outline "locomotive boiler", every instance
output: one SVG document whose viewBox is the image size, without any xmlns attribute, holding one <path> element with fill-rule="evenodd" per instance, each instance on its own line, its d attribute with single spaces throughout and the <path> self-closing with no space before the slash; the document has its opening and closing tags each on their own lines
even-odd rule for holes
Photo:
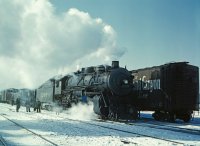
<svg viewBox="0 0 200 146">
<path fill-rule="evenodd" d="M 68 75 L 68 79 L 66 81 L 66 87 L 63 92 L 68 98 L 82 100 L 83 102 L 88 101 L 92 101 L 94 104 L 94 112 L 104 118 L 114 119 L 125 118 L 137 118 L 137 110 L 133 107 L 131 94 L 133 90 L 133 77 L 129 71 L 125 68 L 121 68 L 118 61 L 113 61 L 112 66 L 102 65 L 94 67 L 90 67 L 84 68 L 80 71 L 78 71 L 70 75 Z"/>
</svg>

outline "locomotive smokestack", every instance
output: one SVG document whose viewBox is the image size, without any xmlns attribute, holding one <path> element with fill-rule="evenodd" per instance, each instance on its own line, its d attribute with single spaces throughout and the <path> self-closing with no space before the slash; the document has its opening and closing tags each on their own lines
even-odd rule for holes
<svg viewBox="0 0 200 146">
<path fill-rule="evenodd" d="M 119 68 L 119 61 L 112 61 L 112 68 Z"/>
</svg>

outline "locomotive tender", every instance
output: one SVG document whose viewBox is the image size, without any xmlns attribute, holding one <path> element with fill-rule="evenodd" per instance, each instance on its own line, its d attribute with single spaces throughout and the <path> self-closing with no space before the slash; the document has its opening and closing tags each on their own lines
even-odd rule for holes
<svg viewBox="0 0 200 146">
<path fill-rule="evenodd" d="M 35 96 L 36 101 L 40 101 L 42 103 L 42 107 L 43 109 L 52 110 L 53 106 L 55 106 L 55 102 L 57 102 L 62 106 L 65 108 L 66 107 L 70 107 L 70 105 L 72 102 L 63 92 L 65 88 L 65 84 L 67 77 L 68 79 L 68 74 L 67 76 L 58 76 L 51 78 L 44 83 L 38 88 L 35 90 L 36 94 L 35 92 L 36 98 Z"/>
<path fill-rule="evenodd" d="M 107 118 L 112 120 L 117 119 L 137 119 L 139 115 L 139 111 L 155 111 L 153 117 L 157 120 L 164 120 L 175 121 L 176 118 L 184 120 L 186 122 L 190 121 L 193 110 L 199 110 L 199 71 L 198 67 L 190 65 L 186 62 L 182 62 L 170 63 L 158 66 L 135 70 L 129 71 L 125 68 L 119 67 L 119 61 L 113 61 L 112 66 L 102 65 L 93 67 L 82 68 L 82 70 L 64 76 L 59 78 L 52 78 L 36 90 L 36 100 L 40 100 L 44 103 L 57 102 L 65 108 L 71 107 L 72 103 L 92 101 L 94 106 L 93 108 L 94 112 L 103 118 Z"/>
</svg>

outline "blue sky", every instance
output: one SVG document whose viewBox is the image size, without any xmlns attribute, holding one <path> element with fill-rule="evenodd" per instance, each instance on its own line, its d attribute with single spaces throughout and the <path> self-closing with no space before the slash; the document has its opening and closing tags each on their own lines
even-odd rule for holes
<svg viewBox="0 0 200 146">
<path fill-rule="evenodd" d="M 176 61 L 187 61 L 194 65 L 200 66 L 200 0 L 128 0 L 98 0 L 94 1 L 88 0 L 51 0 L 58 14 L 68 10 L 70 8 L 76 8 L 82 11 L 87 12 L 94 18 L 100 18 L 113 27 L 117 34 L 117 42 L 123 47 L 127 49 L 125 53 L 120 60 L 122 65 L 127 64 L 129 68 L 137 68 L 162 64 L 167 62 Z"/>
</svg>

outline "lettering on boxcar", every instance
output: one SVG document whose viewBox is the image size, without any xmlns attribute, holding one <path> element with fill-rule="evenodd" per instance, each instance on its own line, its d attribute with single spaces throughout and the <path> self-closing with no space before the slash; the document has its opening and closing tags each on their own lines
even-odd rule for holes
<svg viewBox="0 0 200 146">
<path fill-rule="evenodd" d="M 139 78 L 139 80 L 136 80 L 134 83 L 136 91 L 137 90 L 159 90 L 160 88 L 160 79 L 148 80 L 147 81 L 146 76 L 141 77 L 143 78 Z"/>
</svg>

